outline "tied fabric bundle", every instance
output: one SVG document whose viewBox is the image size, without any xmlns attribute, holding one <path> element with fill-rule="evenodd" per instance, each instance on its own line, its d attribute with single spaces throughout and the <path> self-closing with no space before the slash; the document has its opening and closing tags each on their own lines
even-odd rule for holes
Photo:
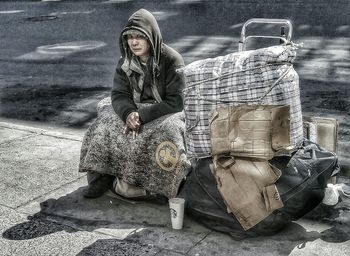
<svg viewBox="0 0 350 256">
<path fill-rule="evenodd" d="M 239 52 L 215 58 L 211 58 L 194 62 L 179 70 L 185 75 L 186 87 L 184 90 L 184 101 L 186 124 L 186 134 L 187 154 L 189 158 L 204 158 L 212 155 L 209 125 L 211 111 L 220 107 L 235 106 L 243 104 L 288 105 L 290 108 L 290 140 L 292 145 L 297 146 L 301 145 L 303 138 L 303 132 L 299 85 L 299 77 L 292 65 L 296 55 L 296 46 L 292 45 L 280 45 L 256 50 Z"/>
</svg>

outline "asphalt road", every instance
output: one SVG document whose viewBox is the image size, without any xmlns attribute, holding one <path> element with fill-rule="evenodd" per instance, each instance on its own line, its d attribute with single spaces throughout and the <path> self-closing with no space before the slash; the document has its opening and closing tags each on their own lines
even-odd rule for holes
<svg viewBox="0 0 350 256">
<path fill-rule="evenodd" d="M 304 115 L 328 116 L 338 118 L 340 125 L 339 141 L 340 145 L 340 158 L 347 159 L 350 152 L 346 142 L 350 140 L 350 86 L 350 20 L 349 16 L 350 2 L 346 0 L 335 0 L 331 2 L 326 0 L 291 1 L 273 0 L 258 1 L 254 0 L 213 1 L 205 0 L 160 0 L 154 1 L 138 0 L 84 1 L 0 1 L 0 117 L 34 121 L 62 126 L 85 128 L 96 118 L 96 105 L 99 100 L 109 95 L 115 66 L 120 56 L 118 45 L 119 33 L 130 15 L 140 8 L 146 8 L 154 14 L 162 30 L 164 41 L 179 51 L 184 57 L 186 63 L 205 58 L 218 56 L 237 51 L 238 43 L 242 24 L 250 18 L 283 18 L 291 20 L 293 24 L 293 41 L 303 44 L 296 62 L 295 67 L 300 76 L 301 100 Z M 250 33 L 279 34 L 279 27 L 265 26 L 252 27 Z M 260 42 L 250 47 L 262 47 L 264 43 Z"/>
<path fill-rule="evenodd" d="M 182 53 L 187 63 L 203 58 L 221 55 L 237 50 L 237 44 L 242 24 L 251 17 L 287 18 L 293 22 L 294 30 L 293 41 L 304 42 L 304 47 L 296 64 L 298 70 L 307 74 L 300 79 L 317 83 L 312 88 L 319 87 L 318 83 L 333 82 L 338 74 L 328 70 L 325 74 L 321 67 L 329 65 L 329 56 L 340 63 L 339 71 L 343 76 L 334 82 L 346 83 L 349 76 L 349 39 L 350 33 L 348 12 L 350 5 L 348 1 L 334 1 L 330 4 L 325 1 L 270 1 L 199 1 L 147 1 L 117 0 L 115 1 L 7 1 L 0 2 L 0 115 L 4 117 L 53 123 L 66 126 L 86 127 L 95 116 L 95 107 L 98 100 L 108 95 L 111 86 L 114 68 L 119 57 L 118 41 L 119 33 L 130 15 L 139 8 L 145 8 L 153 12 L 159 22 L 165 42 L 170 44 Z M 328 103 L 327 109 L 349 110 L 349 102 L 342 101 L 336 104 Z M 264 26 L 257 28 L 258 33 L 279 33 L 278 27 Z M 333 53 L 327 51 L 335 42 Z M 301 83 L 301 89 L 310 87 Z"/>
</svg>

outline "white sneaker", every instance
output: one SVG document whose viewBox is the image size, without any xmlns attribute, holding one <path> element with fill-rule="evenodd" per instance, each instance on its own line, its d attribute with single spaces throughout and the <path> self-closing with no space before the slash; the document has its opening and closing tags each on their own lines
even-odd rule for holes
<svg viewBox="0 0 350 256">
<path fill-rule="evenodd" d="M 327 188 L 325 188 L 325 194 L 322 203 L 326 205 L 330 205 L 332 206 L 337 204 L 339 200 L 339 192 L 342 192 L 344 196 L 349 197 L 350 197 L 350 194 L 344 192 L 344 188 L 347 187 L 345 184 L 333 184 L 329 183 L 331 184 L 327 184 Z"/>
</svg>

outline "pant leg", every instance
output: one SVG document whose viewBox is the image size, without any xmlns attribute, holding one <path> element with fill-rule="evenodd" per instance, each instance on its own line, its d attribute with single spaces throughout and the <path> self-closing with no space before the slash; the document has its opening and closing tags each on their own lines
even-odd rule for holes
<svg viewBox="0 0 350 256">
<path fill-rule="evenodd" d="M 88 171 L 87 174 L 87 180 L 88 184 L 89 184 L 95 180 L 97 180 L 102 174 L 90 171 Z"/>
</svg>

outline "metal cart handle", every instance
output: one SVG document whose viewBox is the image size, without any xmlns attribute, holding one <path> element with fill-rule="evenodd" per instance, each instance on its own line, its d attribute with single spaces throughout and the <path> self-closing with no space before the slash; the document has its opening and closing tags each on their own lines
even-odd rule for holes
<svg viewBox="0 0 350 256">
<path fill-rule="evenodd" d="M 242 28 L 241 34 L 241 38 L 239 42 L 239 51 L 244 51 L 246 48 L 246 43 L 248 39 L 253 38 L 274 38 L 282 40 L 286 43 L 290 43 L 291 42 L 292 34 L 292 24 L 289 20 L 283 19 L 271 19 L 257 18 L 253 18 L 245 22 Z M 246 36 L 246 29 L 248 25 L 253 24 L 253 23 L 264 24 L 283 24 L 287 26 L 288 28 L 288 33 L 287 38 L 280 36 L 268 36 L 258 35 L 250 36 Z"/>
</svg>

